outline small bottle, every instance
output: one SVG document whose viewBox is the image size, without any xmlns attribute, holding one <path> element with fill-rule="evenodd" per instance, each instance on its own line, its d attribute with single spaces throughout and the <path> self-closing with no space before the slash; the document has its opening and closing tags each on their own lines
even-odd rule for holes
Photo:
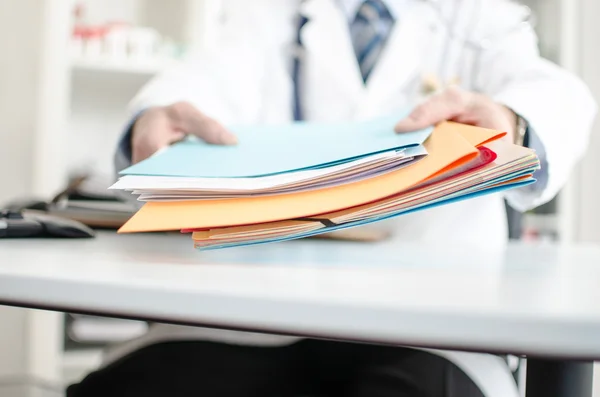
<svg viewBox="0 0 600 397">
<path fill-rule="evenodd" d="M 106 34 L 104 37 L 104 52 L 111 61 L 124 62 L 128 56 L 128 36 L 130 29 L 129 25 L 122 23 L 112 23 L 107 26 Z"/>
<path fill-rule="evenodd" d="M 84 54 L 84 43 L 85 39 L 84 39 L 86 35 L 85 28 L 79 26 L 75 26 L 72 33 L 71 42 L 71 53 L 73 58 L 82 58 Z"/>
<path fill-rule="evenodd" d="M 103 43 L 104 31 L 102 27 L 92 27 L 88 29 L 87 34 L 85 38 L 84 55 L 87 58 L 92 59 L 96 59 L 101 58 L 103 51 Z"/>
<path fill-rule="evenodd" d="M 82 4 L 79 3 L 75 5 L 73 11 L 74 21 L 73 30 L 71 36 L 71 53 L 74 58 L 81 58 L 84 53 L 84 44 L 86 33 L 86 31 L 84 19 L 85 9 Z"/>
<path fill-rule="evenodd" d="M 156 59 L 157 55 L 157 51 L 159 46 L 160 36 L 156 30 L 149 28 L 137 27 L 130 30 L 129 39 L 129 43 L 130 57 L 135 61 Z"/>
</svg>

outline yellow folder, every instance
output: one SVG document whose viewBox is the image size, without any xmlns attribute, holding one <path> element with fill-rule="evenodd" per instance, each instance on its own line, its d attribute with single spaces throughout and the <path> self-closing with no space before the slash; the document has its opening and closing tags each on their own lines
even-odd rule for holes
<svg viewBox="0 0 600 397">
<path fill-rule="evenodd" d="M 170 202 L 148 202 L 118 231 L 123 233 L 194 229 L 203 229 L 271 222 L 312 216 L 337 211 L 383 199 L 410 188 L 449 169 L 459 166 L 479 155 L 476 147 L 504 136 L 502 132 L 474 127 L 450 122 L 446 122 L 437 126 L 424 144 L 428 152 L 428 156 L 413 165 L 380 176 L 343 185 L 310 191 L 274 196 L 213 200 Z"/>
</svg>

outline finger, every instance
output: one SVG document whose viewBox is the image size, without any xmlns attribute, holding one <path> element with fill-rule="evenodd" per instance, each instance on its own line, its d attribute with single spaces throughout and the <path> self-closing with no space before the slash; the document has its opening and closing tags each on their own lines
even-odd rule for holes
<svg viewBox="0 0 600 397">
<path fill-rule="evenodd" d="M 455 87 L 451 87 L 439 94 L 433 96 L 419 106 L 406 118 L 398 122 L 395 127 L 395 131 L 398 133 L 413 131 L 433 126 L 443 121 L 449 120 L 464 112 L 468 108 L 469 98 L 469 93 Z"/>
<path fill-rule="evenodd" d="M 157 130 L 157 133 L 148 133 L 145 138 L 132 143 L 132 163 L 137 163 L 146 159 L 162 149 L 172 144 L 185 138 L 185 133 L 178 131 L 160 131 Z"/>
<path fill-rule="evenodd" d="M 207 143 L 223 145 L 235 145 L 238 141 L 236 136 L 225 128 L 222 124 L 211 118 L 204 116 L 202 120 L 189 132 L 202 139 Z"/>
<path fill-rule="evenodd" d="M 490 98 L 482 94 L 472 93 L 469 107 L 466 111 L 456 115 L 452 120 L 460 123 L 474 125 L 485 128 L 504 131 L 510 134 L 517 124 L 516 114 L 512 110 L 505 106 L 495 102 Z"/>
<path fill-rule="evenodd" d="M 172 120 L 176 120 L 177 129 L 187 132 L 189 134 L 194 135 L 208 143 L 226 145 L 232 145 L 237 143 L 237 138 L 223 126 L 215 120 L 209 117 L 204 114 L 191 104 L 186 102 L 180 102 L 169 107 L 168 111 Z"/>
</svg>

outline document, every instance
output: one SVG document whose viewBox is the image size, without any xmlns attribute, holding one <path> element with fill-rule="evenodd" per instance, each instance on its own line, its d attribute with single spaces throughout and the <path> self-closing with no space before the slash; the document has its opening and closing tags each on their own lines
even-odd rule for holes
<svg viewBox="0 0 600 397">
<path fill-rule="evenodd" d="M 516 184 L 521 185 L 529 181 L 537 166 L 536 158 L 531 150 L 504 142 L 494 142 L 485 147 L 480 147 L 480 156 L 469 163 L 469 168 L 439 182 L 426 182 L 416 188 L 379 201 L 335 212 L 302 219 L 305 222 L 313 222 L 316 230 L 326 228 L 320 232 L 336 230 L 348 224 L 365 224 L 393 216 L 444 200 L 466 198 L 471 194 L 487 189 L 498 189 Z M 257 243 L 262 240 L 274 238 L 282 238 L 289 239 L 294 237 L 291 231 L 282 229 L 282 221 L 246 226 L 242 229 L 234 227 L 212 229 L 200 232 L 191 230 L 196 246 L 204 248 L 226 244 L 239 244 L 245 242 Z M 303 230 L 299 230 L 294 234 L 299 235 L 310 232 L 309 225 L 303 224 Z"/>
<path fill-rule="evenodd" d="M 412 163 L 424 157 L 427 153 L 423 145 L 403 149 L 387 151 L 382 153 L 368 156 L 332 166 L 258 177 L 224 178 L 159 177 L 147 176 L 124 176 L 110 188 L 130 191 L 139 196 L 139 201 L 173 201 L 180 200 L 235 197 L 281 193 L 313 189 L 347 183 L 382 174 Z"/>
<path fill-rule="evenodd" d="M 202 249 L 216 249 L 289 240 L 355 227 L 414 212 L 534 183 L 533 173 L 541 166 L 533 150 L 501 140 L 506 133 L 447 121 L 428 131 L 418 131 L 401 138 L 393 132 L 393 117 L 352 124 L 293 124 L 278 130 L 274 127 L 240 129 L 240 148 L 221 148 L 190 142 L 177 145 L 123 172 L 123 177 L 112 187 L 136 193 L 145 204 L 121 229 L 119 233 L 131 233 L 178 230 L 190 234 L 195 247 Z M 272 146 L 254 163 L 246 168 L 243 164 L 268 140 Z M 341 134 L 349 142 L 335 145 Z M 283 140 L 275 131 L 289 135 Z M 302 148 L 293 154 L 289 147 Z M 231 161 L 220 169 L 225 158 Z M 212 159 L 213 163 L 206 164 L 205 159 Z"/>
<path fill-rule="evenodd" d="M 178 143 L 148 159 L 122 171 L 121 175 L 144 175 L 172 177 L 222 178 L 255 177 L 329 166 L 388 151 L 421 145 L 431 133 L 431 128 L 404 134 L 394 134 L 393 127 L 403 115 L 395 115 L 366 121 L 349 123 L 308 123 L 302 122 L 276 126 L 252 126 L 230 127 L 240 140 L 236 146 L 222 146 L 206 144 L 197 139 L 191 139 Z"/>
<path fill-rule="evenodd" d="M 454 123 L 444 123 L 436 128 L 424 145 L 428 155 L 414 165 L 369 179 L 343 185 L 310 191 L 263 197 L 246 197 L 233 200 L 226 199 L 218 200 L 167 202 L 148 202 L 122 227 L 121 232 L 139 232 L 177 230 L 189 228 L 207 228 L 260 223 L 311 216 L 340 210 L 385 198 L 415 186 L 429 178 L 460 165 L 478 156 L 479 152 L 472 143 L 481 144 L 505 135 L 501 132 L 481 129 Z"/>
</svg>

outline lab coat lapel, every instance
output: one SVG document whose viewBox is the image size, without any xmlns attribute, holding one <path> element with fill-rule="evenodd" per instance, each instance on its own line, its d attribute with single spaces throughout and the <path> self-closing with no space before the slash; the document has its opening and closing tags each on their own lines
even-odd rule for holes
<svg viewBox="0 0 600 397">
<path fill-rule="evenodd" d="M 390 104 L 398 105 L 398 98 L 402 99 L 405 106 L 411 106 L 414 99 L 414 91 L 418 91 L 418 87 L 421 83 L 421 77 L 419 73 L 426 51 L 431 50 L 430 43 L 430 17 L 420 5 L 416 4 L 408 9 L 406 14 L 401 16 L 392 31 L 385 48 L 373 70 L 367 82 L 367 91 L 360 111 L 365 117 L 370 115 L 387 111 Z"/>
<path fill-rule="evenodd" d="M 336 116 L 343 116 L 342 108 L 349 109 L 354 109 L 363 99 L 366 89 L 363 83 L 352 45 L 347 18 L 334 0 L 307 0 L 300 5 L 300 14 L 309 19 L 301 33 L 304 50 L 303 57 L 303 67 L 307 78 L 305 83 L 308 99 L 305 95 L 305 107 L 309 107 L 309 114 L 316 115 L 318 119 L 323 119 L 325 115 L 317 108 L 332 110 L 337 105 L 327 98 L 338 98 L 337 106 L 341 109 Z M 334 110 L 332 117 L 337 114 Z"/>
</svg>

